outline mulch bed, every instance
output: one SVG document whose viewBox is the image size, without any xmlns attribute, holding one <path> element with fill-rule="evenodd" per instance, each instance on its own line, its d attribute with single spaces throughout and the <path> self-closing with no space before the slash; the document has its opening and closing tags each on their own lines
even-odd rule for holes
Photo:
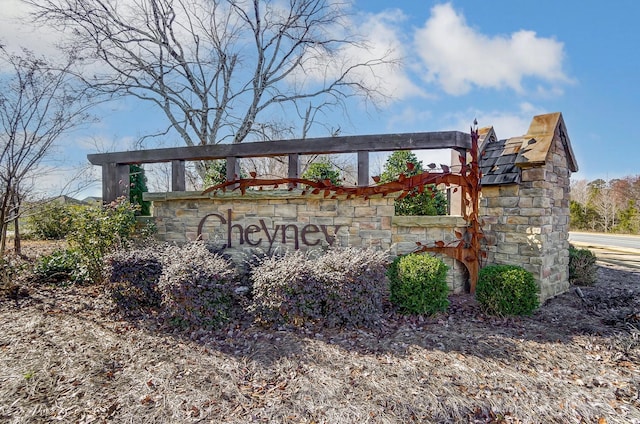
<svg viewBox="0 0 640 424">
<path fill-rule="evenodd" d="M 216 331 L 177 331 L 152 316 L 121 317 L 100 287 L 27 287 L 28 291 L 12 300 L 7 294 L 0 301 L 0 422 L 159 423 L 211 422 L 216 423 L 405 423 L 409 422 L 476 423 L 640 423 L 640 271 L 613 265 L 600 268 L 597 285 L 572 290 L 545 303 L 532 317 L 500 318 L 485 315 L 470 295 L 452 296 L 449 312 L 430 318 L 400 316 L 390 310 L 374 329 L 264 328 L 254 325 L 248 315 Z"/>
</svg>

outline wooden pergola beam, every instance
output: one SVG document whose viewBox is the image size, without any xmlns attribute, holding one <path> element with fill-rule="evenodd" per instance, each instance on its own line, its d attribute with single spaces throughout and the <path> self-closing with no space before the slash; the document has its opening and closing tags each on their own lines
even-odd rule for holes
<svg viewBox="0 0 640 424">
<path fill-rule="evenodd" d="M 299 155 L 357 153 L 358 171 L 358 186 L 367 186 L 369 182 L 369 153 L 402 150 L 449 149 L 465 152 L 471 147 L 471 138 L 469 134 L 457 131 L 368 135 L 286 140 L 232 144 L 222 144 L 168 148 L 95 154 L 91 154 L 87 156 L 90 163 L 102 166 L 103 182 L 103 202 L 109 202 L 120 196 L 129 196 L 129 181 L 128 170 L 130 164 L 172 162 L 172 191 L 182 191 L 186 190 L 185 175 L 185 161 L 225 159 L 227 163 L 227 180 L 231 181 L 240 176 L 239 162 L 240 158 L 287 156 L 289 165 L 288 178 L 298 178 L 300 171 Z"/>
<path fill-rule="evenodd" d="M 87 156 L 91 164 L 102 165 L 110 163 L 131 164 L 169 162 L 176 160 L 188 161 L 225 159 L 229 157 L 239 158 L 285 156 L 291 154 L 307 155 L 314 154 L 328 154 L 351 153 L 361 151 L 374 152 L 404 150 L 443 149 L 468 149 L 472 145 L 469 134 L 457 131 L 436 132 L 347 136 L 335 137 L 286 140 L 232 144 L 222 144 L 180 147 L 109 153 L 91 154 Z"/>
</svg>

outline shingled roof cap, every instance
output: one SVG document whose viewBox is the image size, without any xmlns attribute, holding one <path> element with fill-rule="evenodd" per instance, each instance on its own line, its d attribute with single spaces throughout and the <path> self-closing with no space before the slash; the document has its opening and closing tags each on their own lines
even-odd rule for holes
<svg viewBox="0 0 640 424">
<path fill-rule="evenodd" d="M 547 114 L 534 116 L 527 133 L 523 138 L 530 141 L 522 145 L 517 157 L 515 164 L 520 167 L 524 167 L 537 166 L 545 163 L 555 140 L 559 139 L 565 149 L 568 167 L 571 172 L 578 172 L 578 165 L 571 144 L 561 112 L 557 112 Z M 536 142 L 531 142 L 532 138 Z"/>
</svg>

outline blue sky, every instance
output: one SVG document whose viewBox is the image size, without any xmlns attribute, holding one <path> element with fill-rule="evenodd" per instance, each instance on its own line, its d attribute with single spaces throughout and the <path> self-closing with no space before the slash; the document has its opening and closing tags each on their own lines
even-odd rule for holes
<svg viewBox="0 0 640 424">
<path fill-rule="evenodd" d="M 378 112 L 356 103 L 350 108 L 350 120 L 338 115 L 333 118 L 344 135 L 449 130 L 467 130 L 475 118 L 481 126 L 493 125 L 499 138 L 524 135 L 534 114 L 562 111 L 580 170 L 573 179 L 614 178 L 639 174 L 640 141 L 636 130 L 640 109 L 640 85 L 638 81 L 640 34 L 637 20 L 640 15 L 640 2 L 629 0 L 610 2 L 587 0 L 579 2 L 541 0 L 531 1 L 496 0 L 489 1 L 461 0 L 448 2 L 404 0 L 354 0 L 354 20 L 370 43 L 391 46 L 406 60 L 402 70 L 384 75 L 396 98 L 382 106 Z M 122 101 L 100 107 L 101 121 L 67 136 L 57 151 L 68 167 L 86 161 L 86 154 L 96 152 L 95 144 L 114 150 L 127 150 L 137 138 L 162 126 L 162 116 L 145 105 Z M 13 23 L 12 19 L 24 15 L 25 9 L 18 0 L 0 0 L 0 37 L 12 47 L 23 45 L 38 51 L 49 35 Z M 65 178 L 63 173 L 52 173 L 47 177 L 52 185 Z M 163 139 L 164 145 L 181 145 L 176 136 Z M 422 157 L 425 161 L 443 162 L 440 157 Z M 96 186 L 90 194 L 100 193 Z"/>
</svg>

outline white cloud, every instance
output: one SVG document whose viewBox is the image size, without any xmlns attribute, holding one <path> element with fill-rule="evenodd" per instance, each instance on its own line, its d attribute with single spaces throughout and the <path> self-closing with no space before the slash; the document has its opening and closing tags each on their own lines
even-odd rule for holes
<svg viewBox="0 0 640 424">
<path fill-rule="evenodd" d="M 415 34 L 415 44 L 419 55 L 427 69 L 427 81 L 440 84 L 446 93 L 454 95 L 466 94 L 474 86 L 486 88 L 510 88 L 519 92 L 524 90 L 522 84 L 524 78 L 532 77 L 553 84 L 569 82 L 563 71 L 564 44 L 552 38 L 539 37 L 534 31 L 521 30 L 506 36 L 489 36 L 481 33 L 467 24 L 463 15 L 455 11 L 450 3 L 433 6 L 430 17 L 422 28 L 418 29 Z"/>
<path fill-rule="evenodd" d="M 503 139 L 525 135 L 534 116 L 550 112 L 524 101 L 519 106 L 519 110 L 515 111 L 486 111 L 474 109 L 470 109 L 466 111 L 453 114 L 444 120 L 447 125 L 449 130 L 453 129 L 466 132 L 469 131 L 474 119 L 476 119 L 479 127 L 484 127 L 493 126 L 498 138 Z"/>
<path fill-rule="evenodd" d="M 405 47 L 407 43 L 402 40 L 400 28 L 406 17 L 399 9 L 390 9 L 377 14 L 363 14 L 345 16 L 343 20 L 335 25 L 333 38 L 346 40 L 355 37 L 366 41 L 359 43 L 345 44 L 332 58 L 322 53 L 305 62 L 304 72 L 296 72 L 292 76 L 298 83 L 309 84 L 316 84 L 337 78 L 350 66 L 355 64 L 374 63 L 383 57 L 385 64 L 375 64 L 371 67 L 359 67 L 352 71 L 350 81 L 357 81 L 375 89 L 381 94 L 381 98 L 375 97 L 376 100 L 386 104 L 412 96 L 426 96 L 425 92 L 412 81 L 406 69 L 406 58 L 409 54 Z M 348 33 L 353 30 L 356 34 Z"/>
<path fill-rule="evenodd" d="M 51 56 L 57 54 L 56 44 L 62 40 L 62 35 L 48 28 L 41 26 L 36 26 L 31 22 L 29 14 L 32 9 L 25 3 L 20 0 L 1 0 L 2 4 L 0 18 L 0 43 L 6 45 L 7 49 L 11 52 L 17 53 L 22 47 L 32 51 L 38 55 Z"/>
</svg>

